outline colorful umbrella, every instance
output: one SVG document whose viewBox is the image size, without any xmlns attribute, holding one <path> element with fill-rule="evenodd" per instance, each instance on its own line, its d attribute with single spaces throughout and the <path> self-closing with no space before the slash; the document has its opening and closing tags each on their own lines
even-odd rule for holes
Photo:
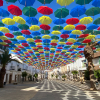
<svg viewBox="0 0 100 100">
<path fill-rule="evenodd" d="M 9 18 L 4 18 L 6 19 L 2 19 L 2 22 L 7 25 L 11 25 L 15 24 L 15 21 L 13 19 Z"/>
<path fill-rule="evenodd" d="M 92 24 L 86 28 L 89 30 L 91 30 L 96 29 L 100 26 L 93 24 Z"/>
<path fill-rule="evenodd" d="M 0 39 L 3 40 L 7 40 L 9 39 L 5 36 L 0 36 Z"/>
<path fill-rule="evenodd" d="M 5 26 L 1 21 L 0 23 L 0 27 L 1 27 Z"/>
<path fill-rule="evenodd" d="M 81 0 L 75 0 L 76 3 L 80 5 L 90 4 L 89 3 L 93 0 L 85 0 L 79 1 Z"/>
<path fill-rule="evenodd" d="M 18 27 L 19 28 L 22 30 L 26 30 L 29 29 L 29 26 L 25 24 L 19 24 Z"/>
<path fill-rule="evenodd" d="M 17 26 L 11 25 L 7 27 L 9 28 L 8 29 L 12 31 L 18 31 L 19 29 Z"/>
<path fill-rule="evenodd" d="M 49 4 L 54 0 L 37 0 L 43 4 Z"/>
<path fill-rule="evenodd" d="M 66 25 L 64 28 L 64 30 L 72 30 L 76 27 L 73 25 Z"/>
<path fill-rule="evenodd" d="M 58 25 L 57 25 L 53 27 L 53 30 L 62 30 L 64 28 L 62 26 Z"/>
<path fill-rule="evenodd" d="M 65 8 L 60 8 L 58 9 L 54 12 L 55 16 L 55 17 L 60 18 L 64 18 L 69 15 L 69 10 Z"/>
<path fill-rule="evenodd" d="M 89 35 L 85 38 L 88 39 L 93 39 L 97 36 L 93 35 Z"/>
<path fill-rule="evenodd" d="M 21 32 L 17 31 L 12 33 L 14 34 L 13 35 L 17 36 L 21 36 L 23 34 Z"/>
<path fill-rule="evenodd" d="M 90 34 L 82 34 L 78 37 L 80 38 L 84 38 L 88 36 Z"/>
<path fill-rule="evenodd" d="M 74 30 L 73 29 L 72 34 L 81 35 L 83 33 L 79 30 Z"/>
<path fill-rule="evenodd" d="M 41 28 L 40 27 L 36 25 L 32 25 L 30 28 L 30 30 L 35 31 L 37 31 Z"/>
<path fill-rule="evenodd" d="M 19 16 L 22 15 L 22 11 L 21 10 L 18 6 L 13 5 L 9 5 L 8 7 L 8 11 L 13 15 Z"/>
<path fill-rule="evenodd" d="M 27 17 L 32 17 L 36 16 L 37 12 L 38 11 L 34 8 L 29 6 L 28 7 L 24 7 L 22 11 L 24 15 L 29 16 Z"/>
<path fill-rule="evenodd" d="M 47 24 L 51 24 L 52 20 L 50 17 L 46 16 L 43 16 L 39 18 L 39 22 L 42 24 L 49 25 Z"/>
<path fill-rule="evenodd" d="M 22 36 L 17 36 L 16 38 L 19 40 L 24 40 L 26 39 Z"/>
<path fill-rule="evenodd" d="M 14 35 L 10 33 L 5 33 L 5 36 L 10 38 L 14 38 Z"/>
<path fill-rule="evenodd" d="M 68 38 L 70 36 L 67 34 L 62 34 L 60 37 L 64 39 Z"/>
<path fill-rule="evenodd" d="M 50 39 L 51 37 L 49 35 L 45 35 L 43 36 L 41 37 L 45 39 Z"/>
<path fill-rule="evenodd" d="M 48 25 L 46 25 L 42 24 L 41 26 L 40 24 L 40 28 L 44 30 L 50 30 L 50 26 Z"/>
<path fill-rule="evenodd" d="M 93 0 L 92 3 L 92 5 L 96 7 L 100 7 L 100 0 Z"/>
<path fill-rule="evenodd" d="M 79 19 L 75 18 L 69 18 L 71 19 L 67 19 L 66 22 L 68 24 L 74 25 L 75 24 L 79 23 Z"/>
<path fill-rule="evenodd" d="M 100 24 L 100 17 L 98 17 L 98 18 L 94 20 L 93 24 L 97 24 L 96 25 Z"/>
<path fill-rule="evenodd" d="M 91 39 L 86 39 L 82 42 L 84 43 L 88 43 L 91 42 Z"/>
<path fill-rule="evenodd" d="M 66 41 L 74 43 L 75 41 L 76 43 L 76 40 L 72 38 L 70 38 Z"/>
<path fill-rule="evenodd" d="M 4 35 L 1 31 L 0 34 L 0 36 L 3 36 Z"/>
<path fill-rule="evenodd" d="M 65 19 L 58 19 L 58 18 L 54 20 L 53 23 L 58 25 L 63 24 L 65 23 Z"/>
<path fill-rule="evenodd" d="M 4 1 L 0 0 L 0 6 L 3 6 L 3 2 Z"/>
<path fill-rule="evenodd" d="M 18 0 L 6 0 L 5 1 L 14 3 Z"/>
<path fill-rule="evenodd" d="M 53 13 L 53 10 L 50 8 L 46 6 L 39 6 L 41 7 L 37 8 L 38 12 L 44 15 L 49 15 Z"/>
<path fill-rule="evenodd" d="M 59 37 L 55 35 L 54 35 L 50 37 L 52 38 L 50 39 L 57 39 L 58 41 Z"/>
<path fill-rule="evenodd" d="M 35 42 L 34 41 L 32 38 L 29 38 L 25 41 L 31 42 Z"/>
<path fill-rule="evenodd" d="M 50 31 L 46 30 L 41 30 L 40 32 L 43 34 L 50 34 Z"/>
<path fill-rule="evenodd" d="M 23 30 L 20 32 L 26 35 L 30 35 L 32 33 L 28 30 Z"/>
<path fill-rule="evenodd" d="M 4 9 L 0 8 L 0 16 L 3 17 L 7 17 L 11 14 L 9 12 Z"/>
<path fill-rule="evenodd" d="M 86 28 L 86 26 L 84 25 L 78 25 L 74 28 L 77 30 L 85 30 Z"/>
<path fill-rule="evenodd" d="M 41 39 L 41 37 L 40 36 L 37 36 L 33 37 L 33 39 Z"/>
<path fill-rule="evenodd" d="M 4 32 L 5 33 L 9 33 L 10 32 L 8 28 L 2 27 L 0 27 L 0 31 Z"/>
<path fill-rule="evenodd" d="M 88 34 L 92 32 L 94 30 L 85 30 L 84 29 L 83 34 Z"/>
</svg>

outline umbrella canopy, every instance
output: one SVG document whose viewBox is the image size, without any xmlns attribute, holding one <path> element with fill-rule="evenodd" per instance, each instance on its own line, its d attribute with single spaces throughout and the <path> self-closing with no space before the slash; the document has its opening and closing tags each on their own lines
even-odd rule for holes
<svg viewBox="0 0 100 100">
<path fill-rule="evenodd" d="M 79 30 L 74 30 L 73 29 L 72 34 L 81 35 L 83 33 Z"/>
<path fill-rule="evenodd" d="M 0 39 L 3 40 L 7 40 L 9 39 L 5 36 L 0 36 Z"/>
<path fill-rule="evenodd" d="M 8 28 L 2 27 L 0 27 L 0 31 L 4 32 L 5 33 L 9 33 L 10 32 Z"/>
<path fill-rule="evenodd" d="M 94 30 L 85 30 L 84 29 L 83 34 L 88 34 L 92 32 Z"/>
<path fill-rule="evenodd" d="M 50 39 L 57 39 L 58 41 L 59 37 L 55 35 L 54 35 L 50 37 L 52 38 Z"/>
<path fill-rule="evenodd" d="M 69 34 L 73 31 L 63 31 L 62 34 Z"/>
<path fill-rule="evenodd" d="M 66 22 L 68 24 L 74 25 L 75 24 L 79 23 L 79 19 L 75 18 L 69 18 L 71 19 L 67 19 Z"/>
<path fill-rule="evenodd" d="M 96 7 L 100 7 L 100 0 L 92 0 L 92 5 Z"/>
<path fill-rule="evenodd" d="M 90 34 L 82 34 L 78 37 L 80 38 L 84 38 L 88 36 Z"/>
<path fill-rule="evenodd" d="M 10 38 L 14 38 L 14 35 L 10 33 L 5 33 L 5 36 Z"/>
<path fill-rule="evenodd" d="M 31 42 L 35 42 L 34 41 L 32 38 L 29 38 L 25 41 Z"/>
<path fill-rule="evenodd" d="M 0 27 L 1 27 L 5 26 L 1 21 L 0 23 Z"/>
<path fill-rule="evenodd" d="M 50 31 L 46 30 L 41 30 L 40 32 L 43 34 L 50 34 Z"/>
<path fill-rule="evenodd" d="M 11 26 L 8 26 L 8 29 L 12 31 L 18 31 L 19 29 L 19 28 L 13 25 L 9 25 Z"/>
<path fill-rule="evenodd" d="M 19 28 L 22 30 L 26 30 L 29 29 L 29 26 L 25 24 L 19 24 L 18 27 Z"/>
<path fill-rule="evenodd" d="M 36 25 L 32 25 L 30 28 L 30 30 L 35 31 L 37 31 L 41 28 L 40 27 Z"/>
<path fill-rule="evenodd" d="M 17 36 L 16 38 L 19 40 L 24 40 L 26 39 L 22 36 Z"/>
<path fill-rule="evenodd" d="M 17 36 L 21 36 L 23 34 L 21 32 L 17 31 L 12 33 L 14 34 L 13 35 Z"/>
<path fill-rule="evenodd" d="M 82 42 L 84 43 L 88 43 L 92 41 L 90 39 L 86 39 Z"/>
<path fill-rule="evenodd" d="M 91 30 L 96 29 L 100 26 L 93 24 L 92 24 L 86 28 L 89 30 Z"/>
<path fill-rule="evenodd" d="M 43 16 L 39 18 L 39 22 L 42 24 L 49 25 L 47 24 L 51 24 L 52 20 L 50 17 L 46 16 Z"/>
<path fill-rule="evenodd" d="M 81 0 L 75 0 L 76 3 L 80 5 L 90 4 L 89 3 L 93 0 L 85 0 L 79 1 Z"/>
<path fill-rule="evenodd" d="M 52 34 L 57 35 L 61 34 L 61 32 L 59 31 L 52 31 Z"/>
<path fill-rule="evenodd" d="M 45 39 L 50 39 L 51 37 L 49 35 L 45 35 L 43 36 L 41 37 Z"/>
<path fill-rule="evenodd" d="M 96 25 L 100 24 L 100 17 L 98 17 L 98 18 L 94 20 L 93 24 L 97 24 Z"/>
<path fill-rule="evenodd" d="M 36 36 L 41 35 L 41 33 L 37 31 L 33 32 L 32 31 L 32 35 Z"/>
<path fill-rule="evenodd" d="M 66 41 L 71 42 L 73 43 L 77 41 L 76 40 L 72 38 L 71 38 Z"/>
<path fill-rule="evenodd" d="M 65 8 L 60 8 L 58 9 L 54 12 L 55 16 L 55 17 L 60 18 L 64 18 L 69 15 L 69 10 Z"/>
<path fill-rule="evenodd" d="M 13 5 L 9 5 L 8 7 L 8 11 L 13 15 L 19 16 L 22 15 L 22 11 L 21 10 L 18 6 Z"/>
<path fill-rule="evenodd" d="M 20 32 L 26 35 L 30 35 L 32 33 L 28 30 L 23 30 Z"/>
<path fill-rule="evenodd" d="M 39 26 L 41 27 L 40 28 L 44 30 L 50 30 L 51 27 L 48 25 L 43 24 Z"/>
<path fill-rule="evenodd" d="M 60 37 L 64 39 L 68 38 L 70 36 L 67 34 L 62 34 Z"/>
<path fill-rule="evenodd" d="M 78 25 L 74 28 L 77 30 L 85 30 L 86 28 L 86 26 L 84 25 Z"/>
<path fill-rule="evenodd" d="M 1 31 L 0 34 L 0 36 L 3 36 L 4 35 Z"/>
<path fill-rule="evenodd" d="M 11 14 L 9 12 L 4 9 L 0 8 L 0 16 L 5 17 L 7 17 Z"/>
<path fill-rule="evenodd" d="M 53 30 L 62 30 L 64 28 L 62 26 L 58 25 L 57 25 L 53 27 Z"/>
<path fill-rule="evenodd" d="M 8 2 L 14 3 L 18 0 L 4 0 Z"/>
<path fill-rule="evenodd" d="M 54 0 L 37 0 L 43 4 L 49 4 Z"/>
<path fill-rule="evenodd" d="M 46 6 L 41 6 L 37 9 L 38 11 L 38 12 L 44 15 L 49 15 L 53 13 L 53 10 L 50 8 Z"/>
<path fill-rule="evenodd" d="M 75 26 L 73 25 L 66 25 L 64 28 L 64 30 L 71 30 L 75 29 Z"/>
<path fill-rule="evenodd" d="M 0 6 L 3 6 L 3 0 L 0 0 Z"/>
<path fill-rule="evenodd" d="M 64 24 L 65 23 L 65 19 L 58 19 L 58 18 L 53 21 L 54 24 L 59 24 L 57 25 L 61 24 Z"/>
<path fill-rule="evenodd" d="M 2 22 L 7 25 L 11 25 L 15 24 L 15 21 L 13 19 L 9 18 L 4 18 L 6 19 L 2 19 Z"/>
<path fill-rule="evenodd" d="M 23 14 L 29 17 L 33 17 L 37 15 L 37 10 L 35 8 L 28 6 L 29 7 L 24 7 L 22 10 Z"/>
</svg>

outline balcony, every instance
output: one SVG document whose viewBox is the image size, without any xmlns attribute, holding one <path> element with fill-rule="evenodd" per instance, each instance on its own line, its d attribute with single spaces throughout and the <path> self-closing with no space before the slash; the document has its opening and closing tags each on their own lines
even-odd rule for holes
<svg viewBox="0 0 100 100">
<path fill-rule="evenodd" d="M 15 70 L 15 66 L 10 66 L 10 70 Z"/>
</svg>

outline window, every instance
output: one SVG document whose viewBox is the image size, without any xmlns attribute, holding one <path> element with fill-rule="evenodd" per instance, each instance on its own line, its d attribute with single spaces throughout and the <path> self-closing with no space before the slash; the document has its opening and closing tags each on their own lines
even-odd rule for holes
<svg viewBox="0 0 100 100">
<path fill-rule="evenodd" d="M 82 68 L 86 67 L 86 60 L 82 60 Z"/>
</svg>

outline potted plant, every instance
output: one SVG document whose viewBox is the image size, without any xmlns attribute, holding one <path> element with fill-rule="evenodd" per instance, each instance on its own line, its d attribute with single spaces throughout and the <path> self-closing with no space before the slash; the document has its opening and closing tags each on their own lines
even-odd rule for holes
<svg viewBox="0 0 100 100">
<path fill-rule="evenodd" d="M 62 77 L 64 80 L 62 81 L 65 81 L 66 75 L 64 75 L 66 74 L 62 75 Z"/>
<path fill-rule="evenodd" d="M 26 80 L 27 72 L 25 71 L 26 72 L 22 72 L 22 77 L 24 82 L 24 77 L 26 82 Z"/>
<path fill-rule="evenodd" d="M 77 78 L 78 71 L 77 70 L 73 70 L 72 73 L 74 77 L 74 81 L 76 77 L 77 80 Z"/>
<path fill-rule="evenodd" d="M 99 69 L 94 71 L 94 76 L 97 80 L 98 81 L 100 77 L 100 70 Z"/>
<path fill-rule="evenodd" d="M 30 73 L 28 76 L 28 80 L 31 81 L 32 81 L 32 75 Z"/>
<path fill-rule="evenodd" d="M 37 80 L 38 77 L 38 74 L 36 73 L 35 72 L 34 76 L 37 82 L 38 82 L 38 78 Z"/>
</svg>

